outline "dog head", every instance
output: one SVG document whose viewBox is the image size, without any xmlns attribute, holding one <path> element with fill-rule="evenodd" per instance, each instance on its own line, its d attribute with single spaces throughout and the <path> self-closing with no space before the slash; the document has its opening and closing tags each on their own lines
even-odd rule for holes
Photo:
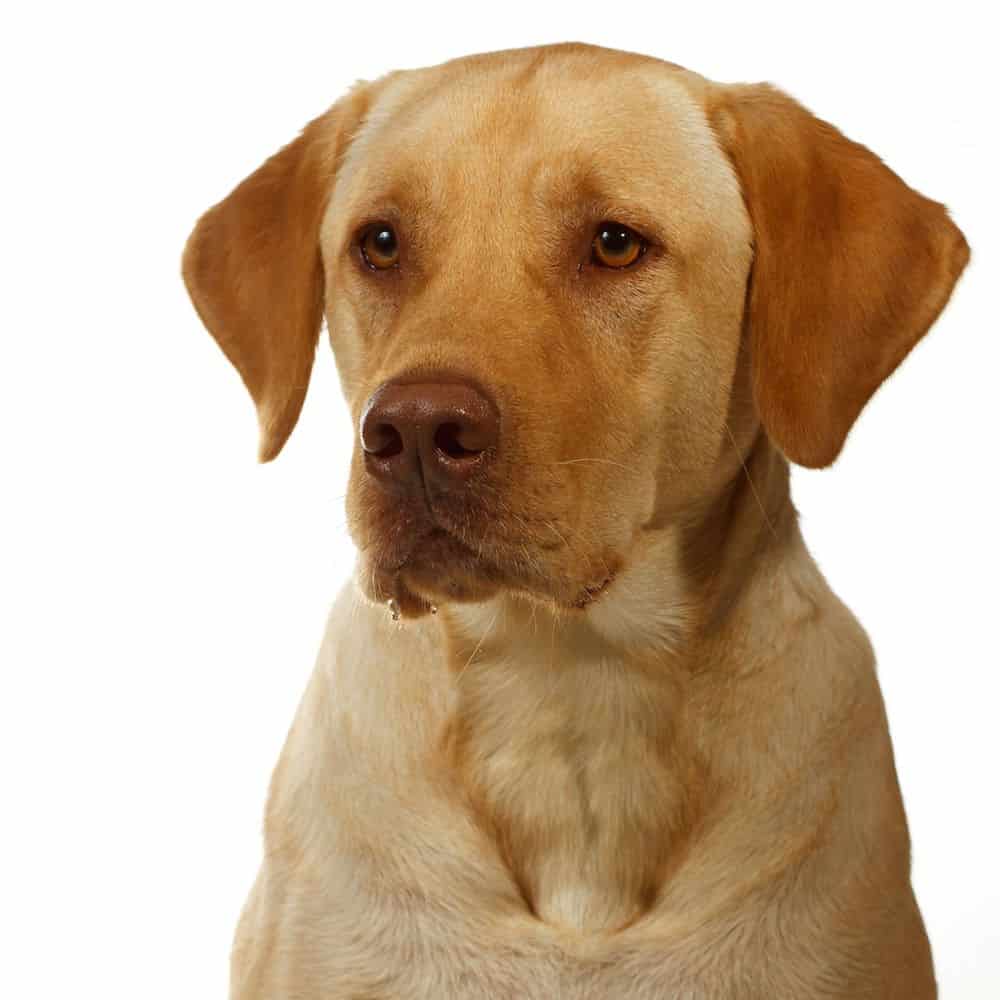
<svg viewBox="0 0 1000 1000">
<path fill-rule="evenodd" d="M 200 219 L 185 249 L 183 273 L 198 313 L 245 381 L 258 409 L 263 461 L 277 455 L 299 416 L 324 315 L 357 434 L 348 499 L 349 522 L 363 561 L 360 579 L 369 596 L 417 612 L 436 600 L 479 600 L 504 587 L 571 609 L 589 607 L 624 565 L 643 528 L 675 518 L 720 490 L 761 431 L 791 460 L 814 468 L 832 463 L 867 399 L 934 322 L 969 256 L 965 241 L 942 207 L 911 190 L 875 156 L 770 86 L 721 86 L 657 60 L 580 45 L 483 55 L 358 86 Z"/>
</svg>

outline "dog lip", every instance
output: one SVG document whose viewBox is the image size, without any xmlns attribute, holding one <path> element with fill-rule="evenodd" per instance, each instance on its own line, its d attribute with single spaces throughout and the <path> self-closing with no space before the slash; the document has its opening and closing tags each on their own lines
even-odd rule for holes
<svg viewBox="0 0 1000 1000">
<path fill-rule="evenodd" d="M 572 602 L 572 606 L 577 609 L 582 610 L 597 601 L 609 588 L 615 579 L 615 574 L 611 573 L 596 585 L 590 585 L 586 586 L 577 598 Z"/>
</svg>

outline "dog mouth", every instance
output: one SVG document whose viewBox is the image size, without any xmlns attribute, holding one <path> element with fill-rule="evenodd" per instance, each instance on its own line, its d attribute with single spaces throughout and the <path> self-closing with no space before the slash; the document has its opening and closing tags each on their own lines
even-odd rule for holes
<svg viewBox="0 0 1000 1000">
<path fill-rule="evenodd" d="M 367 571 L 362 578 L 363 588 L 370 599 L 388 606 L 394 618 L 415 617 L 436 612 L 439 605 L 487 600 L 501 591 L 506 591 L 569 613 L 585 611 L 604 596 L 614 582 L 617 573 L 602 560 L 600 570 L 583 584 L 569 572 L 546 571 L 540 566 L 532 566 L 523 553 L 486 552 L 437 522 L 398 539 L 395 544 L 382 544 L 367 550 Z M 541 557 L 541 548 L 533 556 Z"/>
<path fill-rule="evenodd" d="M 484 602 L 503 591 L 564 613 L 581 613 L 601 599 L 614 582 L 621 560 L 611 548 L 602 544 L 599 551 L 579 544 L 580 529 L 562 521 L 556 511 L 515 511 L 508 502 L 497 503 L 482 483 L 458 495 L 445 492 L 431 496 L 387 498 L 378 494 L 359 492 L 353 503 L 349 500 L 349 523 L 361 554 L 358 581 L 365 596 L 392 609 L 395 617 L 415 617 L 447 604 Z"/>
<path fill-rule="evenodd" d="M 500 571 L 454 533 L 439 525 L 435 524 L 408 532 L 401 538 L 393 531 L 395 538 L 385 539 L 367 551 L 368 571 L 363 578 L 364 588 L 371 599 L 391 605 L 394 614 L 417 615 L 435 609 L 437 604 L 450 601 L 468 601 L 489 596 L 503 582 Z"/>
</svg>

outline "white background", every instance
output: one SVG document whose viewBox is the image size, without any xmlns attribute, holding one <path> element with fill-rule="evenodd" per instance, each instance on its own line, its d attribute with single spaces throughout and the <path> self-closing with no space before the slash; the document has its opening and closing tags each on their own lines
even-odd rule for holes
<svg viewBox="0 0 1000 1000">
<path fill-rule="evenodd" d="M 660 55 L 721 80 L 773 80 L 881 155 L 916 188 L 948 204 L 973 247 L 973 262 L 942 321 L 868 408 L 835 469 L 794 476 L 806 537 L 831 581 L 869 630 L 876 646 L 914 843 L 915 875 L 945 999 L 978 1000 L 1000 997 L 997 584 L 998 245 L 995 34 L 973 4 L 950 3 L 923 14 L 918 4 L 632 3 L 431 4 L 420 3 L 31 5 L 31 13 L 6 14 L 0 45 L 3 103 L 0 419 L 3 432 L 0 534 L 0 779 L 0 995 L 5 997 L 204 998 L 225 996 L 229 938 L 258 861 L 260 820 L 267 780 L 314 658 L 329 604 L 353 561 L 342 510 L 351 433 L 325 346 L 298 429 L 276 464 L 255 465 L 256 426 L 248 396 L 187 303 L 177 271 L 181 246 L 196 217 L 357 79 L 481 50 L 578 39 Z"/>
</svg>

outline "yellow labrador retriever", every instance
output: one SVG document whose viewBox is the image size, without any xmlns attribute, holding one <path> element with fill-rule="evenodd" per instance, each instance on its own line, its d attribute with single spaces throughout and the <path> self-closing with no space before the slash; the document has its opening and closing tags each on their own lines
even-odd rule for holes
<svg viewBox="0 0 1000 1000">
<path fill-rule="evenodd" d="M 438 998 L 762 998 L 932 998 L 936 991 L 928 942 L 910 884 L 908 836 L 872 651 L 863 629 L 829 588 L 804 546 L 789 493 L 789 461 L 816 468 L 833 462 L 863 405 L 936 319 L 970 255 L 944 208 L 913 191 L 875 156 L 771 86 L 723 86 L 658 60 L 574 44 L 476 56 L 359 85 L 201 218 L 185 250 L 183 272 L 198 313 L 244 380 L 259 411 L 261 459 L 276 457 L 298 418 L 324 316 L 358 434 L 347 505 L 360 556 L 354 583 L 337 599 L 316 669 L 272 781 L 264 862 L 240 922 L 233 955 L 232 996 L 237 999 Z"/>
</svg>

